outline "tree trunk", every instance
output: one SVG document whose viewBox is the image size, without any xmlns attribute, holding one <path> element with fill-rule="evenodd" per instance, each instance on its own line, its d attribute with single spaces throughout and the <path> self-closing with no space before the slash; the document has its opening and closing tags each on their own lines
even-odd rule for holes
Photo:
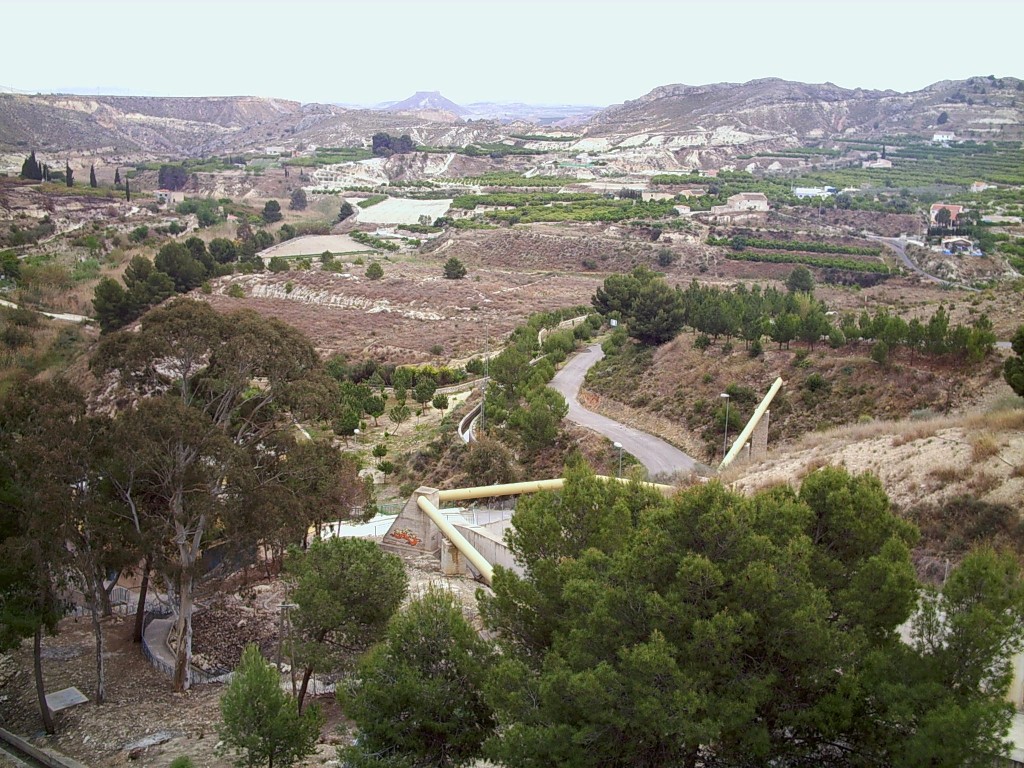
<svg viewBox="0 0 1024 768">
<path fill-rule="evenodd" d="M 90 613 L 95 637 L 96 671 L 97 678 L 96 682 L 95 701 L 97 705 L 103 704 L 105 700 L 105 664 L 103 654 L 103 638 L 102 625 L 100 619 L 99 593 L 104 592 L 101 584 L 94 584 L 92 600 L 90 602 Z"/>
<path fill-rule="evenodd" d="M 192 629 L 193 591 L 193 578 L 187 569 L 180 578 L 178 623 L 177 628 L 177 642 L 174 676 L 174 691 L 181 692 L 188 690 L 191 686 L 191 659 Z"/>
<path fill-rule="evenodd" d="M 104 586 L 103 581 L 102 574 L 99 574 L 100 578 L 99 582 L 100 584 L 101 597 L 104 617 L 108 617 L 112 616 L 112 610 L 111 597 L 112 591 L 120 578 L 122 571 L 118 570 L 115 576 L 111 581 L 109 586 Z"/>
<path fill-rule="evenodd" d="M 34 671 L 37 695 L 42 719 L 46 733 L 53 735 L 56 731 L 53 718 L 45 699 L 45 689 L 43 677 L 41 653 L 42 625 L 36 627 L 34 635 L 33 652 Z"/>
<path fill-rule="evenodd" d="M 147 598 L 150 574 L 151 559 L 148 554 L 144 560 L 142 579 L 140 587 L 139 600 L 137 607 L 135 619 L 135 624 L 133 632 L 133 642 L 141 644 L 146 602 Z"/>
<path fill-rule="evenodd" d="M 299 714 L 301 714 L 304 700 L 306 694 L 309 681 L 313 672 L 313 666 L 307 666 L 304 670 L 301 686 L 299 691 L 297 705 Z"/>
</svg>

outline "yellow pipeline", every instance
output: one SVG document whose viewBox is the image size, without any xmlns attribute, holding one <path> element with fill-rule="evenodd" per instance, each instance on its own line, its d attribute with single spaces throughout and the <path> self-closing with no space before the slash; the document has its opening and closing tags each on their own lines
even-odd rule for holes
<svg viewBox="0 0 1024 768">
<path fill-rule="evenodd" d="M 748 423 L 735 440 L 732 446 L 717 469 L 721 470 L 728 466 L 737 456 L 747 442 L 777 393 L 783 384 L 782 378 L 778 377 L 771 387 L 768 393 L 756 409 Z"/>
<path fill-rule="evenodd" d="M 433 504 L 428 497 L 422 495 L 417 498 L 417 504 L 438 528 L 441 532 L 474 567 L 479 573 L 481 578 L 488 586 L 492 586 L 493 572 L 493 567 L 465 538 L 455 527 L 451 525 Z"/>
<path fill-rule="evenodd" d="M 543 480 L 444 490 L 439 491 L 439 501 L 443 502 L 526 494 L 549 490 L 561 490 L 565 482 L 564 477 L 555 479 Z M 649 483 L 642 484 L 668 494 L 674 493 L 677 489 L 673 486 Z M 597 475 L 599 480 L 627 483 L 631 481 L 627 478 L 615 478 Z"/>
</svg>

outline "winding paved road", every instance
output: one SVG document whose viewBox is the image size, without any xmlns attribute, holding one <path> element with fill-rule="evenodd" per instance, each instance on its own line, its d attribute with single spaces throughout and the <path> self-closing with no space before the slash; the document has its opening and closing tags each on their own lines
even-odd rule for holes
<svg viewBox="0 0 1024 768">
<path fill-rule="evenodd" d="M 974 292 L 979 290 L 968 286 L 951 282 L 926 272 L 906 255 L 906 242 L 900 238 L 889 238 L 872 235 L 868 235 L 867 239 L 880 242 L 890 247 L 895 253 L 903 265 L 913 272 L 929 280 L 944 286 L 958 288 Z"/>
<path fill-rule="evenodd" d="M 569 408 L 567 418 L 576 423 L 593 430 L 613 441 L 621 443 L 624 451 L 636 457 L 646 468 L 651 476 L 692 470 L 698 464 L 696 460 L 661 439 L 632 428 L 583 408 L 577 400 L 577 394 L 587 371 L 605 355 L 599 344 L 594 344 L 585 351 L 573 357 L 555 376 L 550 386 L 564 396 Z"/>
</svg>

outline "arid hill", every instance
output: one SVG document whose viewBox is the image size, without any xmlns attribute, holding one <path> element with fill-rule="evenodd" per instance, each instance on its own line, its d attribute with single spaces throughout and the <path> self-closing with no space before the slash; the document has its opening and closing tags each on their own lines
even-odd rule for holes
<svg viewBox="0 0 1024 768">
<path fill-rule="evenodd" d="M 738 154 L 792 148 L 807 141 L 841 138 L 879 139 L 908 132 L 930 138 L 936 130 L 951 132 L 958 138 L 980 140 L 1017 140 L 1024 136 L 1024 82 L 1016 78 L 973 77 L 963 81 L 942 81 L 916 92 L 874 91 L 764 79 L 741 84 L 665 85 L 638 99 L 602 110 L 581 125 L 587 138 L 559 147 L 569 152 L 619 150 L 627 167 L 632 157 L 645 167 L 672 170 L 704 157 L 711 168 Z M 0 94 L 0 150 L 102 151 L 109 155 L 191 157 L 283 147 L 360 145 L 377 131 L 411 135 L 418 143 L 441 146 L 497 141 L 538 127 L 521 119 L 526 116 L 542 124 L 566 114 L 576 123 L 589 111 L 501 109 L 480 110 L 481 105 L 459 106 L 435 92 L 421 92 L 382 111 L 257 97 L 149 97 Z M 516 123 L 503 125 L 495 120 L 461 120 L 482 115 Z"/>
<path fill-rule="evenodd" d="M 239 151 L 262 150 L 269 146 L 293 147 L 301 143 L 328 146 L 357 146 L 378 130 L 410 135 L 419 143 L 443 146 L 493 140 L 502 134 L 497 124 L 480 121 L 471 124 L 424 115 L 367 110 L 255 97 L 202 97 L 186 98 L 5 94 L 0 94 L 0 150 L 102 151 L 108 154 L 193 157 Z"/>
<path fill-rule="evenodd" d="M 755 80 L 742 84 L 722 83 L 702 86 L 674 85 L 660 86 L 640 98 L 603 110 L 588 122 L 588 135 L 612 137 L 640 134 L 685 135 L 711 134 L 721 136 L 725 129 L 747 136 L 802 139 L 846 135 L 883 137 L 906 132 L 925 135 L 934 128 L 952 132 L 961 138 L 1010 140 L 1020 138 L 1024 114 L 1024 83 L 1016 78 L 973 77 L 966 80 L 938 82 L 922 90 L 906 93 L 844 88 L 831 84 L 808 84 L 772 78 Z M 733 143 L 747 143 L 742 135 L 732 137 Z M 947 117 L 940 123 L 942 112 Z"/>
</svg>

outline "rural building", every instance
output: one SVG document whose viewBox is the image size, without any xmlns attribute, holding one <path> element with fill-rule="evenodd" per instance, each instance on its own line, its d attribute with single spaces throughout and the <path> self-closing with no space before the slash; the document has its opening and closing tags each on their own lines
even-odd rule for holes
<svg viewBox="0 0 1024 768">
<path fill-rule="evenodd" d="M 941 238 L 941 247 L 943 252 L 952 253 L 972 253 L 975 249 L 974 243 L 969 238 L 957 236 Z"/>
<path fill-rule="evenodd" d="M 674 206 L 674 210 L 680 215 L 689 215 L 691 212 L 691 208 L 686 205 L 678 204 Z"/>
<path fill-rule="evenodd" d="M 719 175 L 719 170 L 715 169 L 708 169 L 704 170 L 699 170 L 699 176 L 702 177 L 715 178 Z"/>
<path fill-rule="evenodd" d="M 955 222 L 958 216 L 965 210 L 963 206 L 941 203 L 934 203 L 930 209 L 930 223 L 934 225 L 937 221 L 936 217 L 939 211 L 944 208 L 948 210 L 950 214 L 950 221 Z"/>
<path fill-rule="evenodd" d="M 956 135 L 951 131 L 939 131 L 934 133 L 931 142 L 938 144 L 956 141 Z"/>
<path fill-rule="evenodd" d="M 710 215 L 721 221 L 730 221 L 749 218 L 762 218 L 762 214 L 768 213 L 769 208 L 768 199 L 763 193 L 751 192 L 744 192 L 729 197 L 725 205 L 711 206 Z"/>
<path fill-rule="evenodd" d="M 983 181 L 976 181 L 971 184 L 970 191 L 974 193 L 981 192 L 991 188 L 996 187 Z"/>
<path fill-rule="evenodd" d="M 174 191 L 165 189 L 159 189 L 154 192 L 154 196 L 157 203 L 161 205 L 171 205 L 177 202 L 181 202 L 184 198 L 184 194 L 179 194 L 176 200 Z"/>
<path fill-rule="evenodd" d="M 881 158 L 876 160 L 864 161 L 862 163 L 862 168 L 875 169 L 891 169 L 893 165 L 892 161 L 886 158 Z"/>
<path fill-rule="evenodd" d="M 812 197 L 824 198 L 833 195 L 836 191 L 835 187 L 827 186 L 825 187 L 797 187 L 792 189 L 793 195 L 800 199 L 804 199 Z"/>
<path fill-rule="evenodd" d="M 728 198 L 726 208 L 730 211 L 768 211 L 769 207 L 768 200 L 765 194 L 757 192 L 742 192 Z"/>
</svg>

